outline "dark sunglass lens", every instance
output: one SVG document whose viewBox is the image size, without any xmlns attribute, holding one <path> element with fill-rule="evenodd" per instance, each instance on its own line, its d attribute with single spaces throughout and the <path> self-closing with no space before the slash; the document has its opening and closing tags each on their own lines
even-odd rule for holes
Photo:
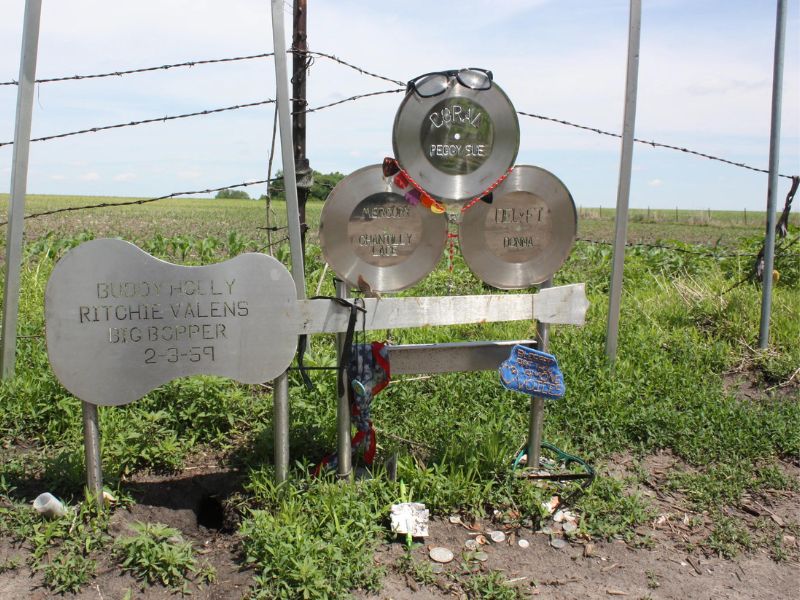
<svg viewBox="0 0 800 600">
<path fill-rule="evenodd" d="M 397 162 L 394 158 L 386 157 L 383 162 L 382 168 L 384 177 L 391 177 L 399 172 L 399 167 Z"/>
<path fill-rule="evenodd" d="M 434 74 L 425 76 L 413 82 L 417 93 L 423 97 L 428 97 L 435 96 L 442 93 L 447 89 L 448 83 L 448 77 L 444 74 Z"/>
<path fill-rule="evenodd" d="M 459 82 L 466 87 L 476 90 L 485 90 L 491 88 L 491 78 L 490 73 L 474 69 L 464 69 L 459 71 L 457 77 Z"/>
</svg>

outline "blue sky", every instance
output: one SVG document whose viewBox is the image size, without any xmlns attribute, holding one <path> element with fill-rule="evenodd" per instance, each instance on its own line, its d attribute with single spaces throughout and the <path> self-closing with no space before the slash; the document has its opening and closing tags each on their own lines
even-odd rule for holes
<svg viewBox="0 0 800 600">
<path fill-rule="evenodd" d="M 470 66 L 489 67 L 517 109 L 613 131 L 621 131 L 627 42 L 628 1 L 616 0 L 407 1 L 400 3 L 309 0 L 309 48 L 335 55 L 370 70 L 402 81 L 431 70 Z M 776 2 L 769 0 L 644 0 L 636 136 L 685 147 L 765 168 L 767 163 Z M 266 177 L 273 108 L 269 106 L 32 144 L 28 190 L 32 193 L 150 196 L 231 184 Z M 264 0 L 184 0 L 120 3 L 96 0 L 73 0 L 69 2 L 44 2 L 37 77 L 99 72 L 272 51 L 270 3 Z M 33 124 L 33 137 L 92 127 L 274 98 L 274 66 L 270 59 L 86 81 L 38 85 Z M 675 152 L 636 145 L 630 205 L 635 207 L 764 210 L 767 176 Z M 563 179 L 579 206 L 615 206 L 620 144 L 618 140 L 521 116 L 521 144 L 517 163 L 544 167 Z M 391 128 L 401 95 L 386 95 L 346 104 L 308 115 L 308 155 L 315 170 L 348 172 L 391 155 Z M 780 172 L 800 174 L 800 1 L 789 0 Z M 354 95 L 393 87 L 320 57 L 312 65 L 307 87 L 311 107 Z M 18 77 L 23 0 L 0 0 L 0 82 Z M 13 139 L 16 87 L 0 87 L 0 142 Z M 12 151 L 0 147 L 0 189 L 8 190 Z M 789 183 L 782 179 L 779 195 L 781 202 Z M 291 3 L 285 3 L 288 39 Z"/>
</svg>

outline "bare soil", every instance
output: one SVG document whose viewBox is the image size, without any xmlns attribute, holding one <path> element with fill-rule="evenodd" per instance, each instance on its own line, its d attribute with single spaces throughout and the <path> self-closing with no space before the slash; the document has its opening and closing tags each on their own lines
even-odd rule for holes
<svg viewBox="0 0 800 600">
<path fill-rule="evenodd" d="M 507 540 L 480 546 L 488 556 L 486 562 L 473 561 L 463 547 L 466 540 L 502 527 L 486 519 L 467 526 L 444 519 L 433 519 L 429 537 L 411 551 L 416 564 L 433 566 L 428 550 L 436 545 L 451 549 L 456 556 L 430 584 L 422 584 L 399 568 L 406 548 L 399 542 L 381 544 L 375 555 L 374 562 L 387 570 L 382 591 L 376 594 L 354 591 L 357 599 L 463 598 L 463 583 L 471 574 L 498 570 L 528 597 L 567 599 L 578 598 L 644 598 L 751 599 L 796 598 L 800 589 L 800 545 L 788 525 L 800 523 L 800 493 L 773 491 L 742 498 L 741 508 L 727 510 L 751 530 L 775 534 L 787 558 L 777 563 L 766 546 L 728 561 L 702 545 L 713 525 L 708 514 L 693 512 L 678 494 L 664 492 L 666 475 L 673 470 L 689 468 L 668 451 L 646 457 L 637 468 L 648 474 L 634 490 L 647 496 L 658 515 L 648 526 L 636 531 L 652 540 L 649 548 L 633 548 L 622 540 L 602 541 L 574 537 L 560 550 L 551 545 L 552 538 L 564 539 L 558 524 L 546 523 L 552 534 L 526 529 L 506 530 Z M 220 506 L 240 485 L 239 473 L 211 464 L 194 464 L 177 476 L 139 476 L 128 486 L 136 502 L 129 508 L 118 508 L 113 516 L 109 533 L 118 537 L 132 521 L 160 522 L 178 529 L 196 546 L 200 560 L 209 562 L 218 571 L 215 584 L 188 586 L 193 598 L 212 600 L 245 597 L 252 583 L 252 572 L 242 564 L 234 522 Z M 86 600 L 120 599 L 130 590 L 132 598 L 160 599 L 176 597 L 177 592 L 160 586 L 144 587 L 106 556 L 98 564 L 98 576 L 78 594 L 64 597 Z M 32 576 L 25 565 L 26 545 L 16 546 L 8 540 L 0 540 L 0 564 L 15 557 L 22 566 L 0 573 L 0 599 L 41 599 L 58 597 L 43 586 L 41 573 Z M 604 472 L 622 478 L 632 472 L 634 461 L 624 454 L 609 462 Z M 783 467 L 794 477 L 800 475 L 798 467 L 787 463 Z M 530 543 L 526 549 L 517 544 L 523 539 Z"/>
</svg>

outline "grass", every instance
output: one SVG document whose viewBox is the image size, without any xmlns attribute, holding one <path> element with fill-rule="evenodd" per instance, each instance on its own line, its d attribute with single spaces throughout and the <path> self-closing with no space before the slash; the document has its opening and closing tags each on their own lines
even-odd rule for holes
<svg viewBox="0 0 800 600">
<path fill-rule="evenodd" d="M 193 575 L 199 575 L 205 581 L 213 581 L 215 577 L 214 569 L 208 566 L 201 567 L 195 557 L 192 543 L 183 540 L 180 531 L 158 523 L 148 523 L 136 522 L 129 525 L 134 535 L 119 536 L 114 542 L 113 553 L 122 568 L 148 584 L 159 583 L 167 587 L 188 589 L 184 587 Z"/>
<path fill-rule="evenodd" d="M 527 435 L 528 398 L 502 391 L 493 372 L 399 379 L 374 399 L 372 416 L 379 430 L 379 461 L 399 450 L 398 483 L 377 472 L 375 479 L 350 486 L 308 476 L 309 466 L 335 447 L 335 380 L 329 373 L 314 373 L 315 389 L 308 392 L 292 372 L 290 390 L 293 469 L 288 483 L 273 483 L 271 394 L 268 389 L 205 376 L 173 381 L 127 407 L 100 407 L 104 473 L 109 484 L 121 485 L 141 471 L 179 472 L 193 453 L 206 451 L 224 455 L 243 470 L 245 485 L 237 500 L 242 554 L 255 573 L 253 594 L 268 597 L 340 597 L 355 588 L 378 589 L 384 573 L 371 562 L 374 548 L 386 538 L 388 506 L 400 499 L 400 483 L 437 515 L 458 513 L 485 516 L 497 508 L 517 523 L 537 524 L 543 516 L 541 503 L 550 493 L 511 475 L 508 466 Z M 786 553 L 772 535 L 743 531 L 724 513 L 746 493 L 797 489 L 798 482 L 782 470 L 780 460 L 796 461 L 800 451 L 798 387 L 790 381 L 800 363 L 800 260 L 779 253 L 769 350 L 756 351 L 761 290 L 744 278 L 751 266 L 750 258 L 709 256 L 641 246 L 627 251 L 618 358 L 612 370 L 603 355 L 611 248 L 581 241 L 556 277 L 557 284 L 585 281 L 591 305 L 586 327 L 553 327 L 550 345 L 566 376 L 567 397 L 546 406 L 545 439 L 600 466 L 623 452 L 639 457 L 667 448 L 688 467 L 670 476 L 665 487 L 714 517 L 715 525 L 704 544 L 708 551 L 726 556 L 763 546 L 779 559 Z M 17 378 L 0 383 L 0 533 L 26 542 L 25 568 L 45 573 L 45 584 L 55 591 L 74 591 L 87 584 L 107 548 L 142 580 L 180 587 L 203 578 L 203 569 L 179 538 L 143 528 L 111 540 L 106 519 L 84 504 L 80 403 L 62 388 L 49 369 L 43 335 L 43 290 L 55 260 L 72 247 L 94 237 L 118 234 L 162 258 L 185 264 L 204 264 L 265 247 L 264 204 L 254 201 L 196 199 L 54 216 L 30 221 L 23 268 Z M 621 537 L 639 545 L 651 542 L 635 531 L 654 517 L 647 499 L 629 492 L 622 481 L 601 475 L 580 499 L 581 532 L 600 538 Z M 713 214 L 711 224 L 631 221 L 631 240 L 658 240 L 694 252 L 717 245 L 749 255 L 758 251 L 759 223 L 743 228 Z M 472 339 L 526 339 L 536 334 L 532 323 L 500 323 L 391 331 L 395 343 L 445 342 Z M 444 259 L 435 272 L 403 295 L 490 294 L 457 255 L 451 271 Z M 42 522 L 25 504 L 45 488 L 71 502 L 78 521 Z M 458 581 L 464 592 L 476 598 L 515 598 L 498 574 L 471 574 Z M 308 250 L 307 288 L 334 293 L 312 234 Z M 332 336 L 314 336 L 308 363 L 331 366 L 336 361 Z M 754 401 L 725 386 L 724 372 L 746 379 L 760 394 Z M 612 225 L 604 220 L 582 219 L 581 235 L 601 240 Z M 31 198 L 29 211 L 98 199 Z M 431 574 L 408 561 L 397 566 L 426 583 Z M 319 204 L 308 207 L 313 232 L 317 228 Z M 275 254 L 287 261 L 286 243 Z M 24 568 L 12 561 L 0 570 Z"/>
</svg>

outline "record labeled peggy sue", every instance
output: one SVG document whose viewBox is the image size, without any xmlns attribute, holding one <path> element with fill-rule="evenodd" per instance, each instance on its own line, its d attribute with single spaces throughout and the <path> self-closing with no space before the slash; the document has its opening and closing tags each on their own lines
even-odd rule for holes
<svg viewBox="0 0 800 600">
<path fill-rule="evenodd" d="M 514 107 L 502 89 L 494 82 L 492 72 L 478 67 L 423 74 L 408 82 L 406 94 L 396 114 L 393 131 L 393 147 L 396 158 L 403 169 L 429 193 L 447 202 L 457 202 L 469 199 L 481 193 L 506 172 L 513 164 L 519 148 L 519 123 Z"/>
</svg>

